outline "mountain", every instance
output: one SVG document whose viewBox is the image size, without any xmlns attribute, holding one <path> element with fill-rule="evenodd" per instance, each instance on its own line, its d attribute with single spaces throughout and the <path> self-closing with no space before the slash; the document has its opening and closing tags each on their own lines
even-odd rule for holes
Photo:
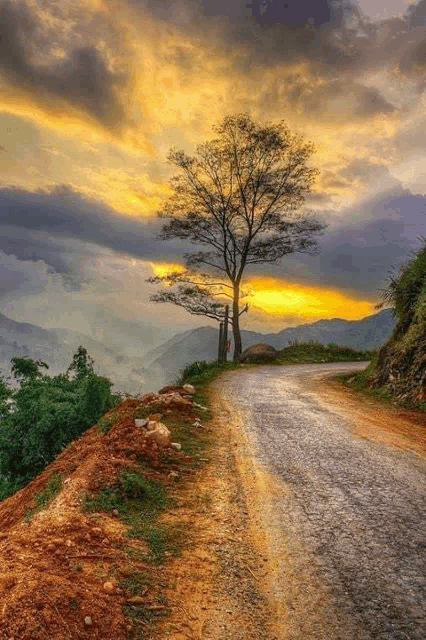
<svg viewBox="0 0 426 640">
<path fill-rule="evenodd" d="M 46 362 L 49 366 L 49 375 L 56 375 L 65 371 L 69 365 L 79 345 L 84 346 L 95 362 L 95 371 L 111 379 L 115 385 L 115 390 L 136 393 L 140 392 L 145 370 L 145 360 L 137 348 L 134 355 L 130 358 L 126 353 L 126 341 L 123 345 L 117 344 L 110 344 L 108 340 L 97 340 L 85 334 L 67 329 L 45 329 L 30 323 L 17 322 L 0 313 L 0 371 L 7 374 L 10 370 L 10 361 L 12 357 L 28 357 Z"/>
<path fill-rule="evenodd" d="M 262 342 L 272 345 L 277 349 L 281 349 L 293 342 L 319 341 L 324 344 L 334 343 L 340 346 L 348 346 L 359 349 L 371 349 L 382 346 L 392 333 L 395 323 L 392 310 L 386 309 L 377 314 L 365 318 L 359 321 L 349 321 L 341 319 L 321 320 L 314 323 L 285 329 L 277 333 L 264 334 L 252 331 L 241 330 L 243 348 Z M 201 327 L 174 336 L 163 345 L 145 354 L 147 369 L 145 375 L 147 383 L 143 390 L 150 391 L 172 382 L 186 365 L 198 360 L 212 361 L 217 358 L 218 342 L 218 330 L 212 327 Z"/>
<path fill-rule="evenodd" d="M 0 371 L 9 372 L 11 358 L 26 356 L 44 361 L 50 366 L 49 375 L 55 375 L 66 370 L 78 346 L 84 346 L 95 362 L 95 371 L 113 381 L 115 390 L 136 394 L 155 390 L 174 380 L 186 365 L 198 360 L 214 361 L 217 357 L 218 341 L 218 329 L 214 327 L 201 327 L 180 333 L 149 351 L 145 351 L 147 344 L 155 344 L 162 334 L 149 334 L 146 341 L 145 324 L 135 322 L 124 325 L 113 317 L 100 319 L 92 331 L 96 335 L 102 335 L 102 339 L 67 329 L 45 329 L 33 324 L 15 321 L 0 313 Z M 340 319 L 324 320 L 285 329 L 277 333 L 264 334 L 252 331 L 242 330 L 243 349 L 259 342 L 264 342 L 280 349 L 295 341 L 303 342 L 314 340 L 327 344 L 332 343 L 362 349 L 370 349 L 384 344 L 391 334 L 395 325 L 392 310 L 386 310 L 358 321 L 349 321 Z"/>
</svg>

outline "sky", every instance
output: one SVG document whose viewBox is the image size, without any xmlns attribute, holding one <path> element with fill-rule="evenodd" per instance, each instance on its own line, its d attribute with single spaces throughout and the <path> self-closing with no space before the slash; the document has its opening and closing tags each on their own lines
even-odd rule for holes
<svg viewBox="0 0 426 640">
<path fill-rule="evenodd" d="M 157 238 L 162 222 L 156 214 L 172 192 L 169 181 L 174 172 L 166 158 L 172 146 L 193 155 L 198 145 L 213 137 L 213 128 L 225 115 L 246 112 L 258 123 L 285 121 L 291 130 L 316 145 L 312 163 L 320 172 L 302 207 L 328 225 L 316 255 L 294 254 L 275 264 L 259 265 L 246 274 L 246 283 L 253 291 L 249 312 L 243 316 L 243 328 L 267 332 L 325 318 L 358 319 L 377 312 L 375 305 L 392 271 L 409 258 L 426 232 L 426 0 L 290 0 L 286 3 L 269 0 L 0 0 L 0 311 L 16 320 L 32 322 L 47 328 L 72 328 L 96 336 L 104 325 L 122 331 L 127 321 L 141 322 L 141 340 L 152 340 L 152 326 L 159 340 L 196 326 L 215 324 L 171 305 L 155 304 L 148 299 L 158 289 L 145 279 L 180 263 L 187 246 L 181 241 L 160 242 Z"/>
</svg>

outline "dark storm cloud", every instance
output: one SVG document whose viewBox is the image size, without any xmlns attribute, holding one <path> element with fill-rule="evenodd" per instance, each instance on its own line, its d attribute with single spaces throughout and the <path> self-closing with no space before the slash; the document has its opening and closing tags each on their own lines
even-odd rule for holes
<svg viewBox="0 0 426 640">
<path fill-rule="evenodd" d="M 64 186 L 51 193 L 31 193 L 20 190 L 5 189 L 0 192 L 0 250 L 21 260 L 36 262 L 41 259 L 50 267 L 50 271 L 64 274 L 71 286 L 78 286 L 72 276 L 85 277 L 79 260 L 94 255 L 103 247 L 128 255 L 152 261 L 180 262 L 184 251 L 193 251 L 195 246 L 177 242 L 160 242 L 155 238 L 164 221 L 158 219 L 131 218 L 120 216 L 98 203 L 89 201 Z M 359 204 L 359 208 L 345 211 L 341 223 L 334 222 L 320 241 L 320 255 L 292 255 L 274 265 L 274 274 L 286 280 L 327 288 L 333 288 L 374 297 L 383 285 L 390 270 L 405 258 L 416 244 L 416 238 L 422 234 L 426 237 L 426 197 L 412 195 L 409 191 L 398 189 Z M 260 266 L 256 273 L 270 275 L 270 268 Z M 331 219 L 326 213 L 323 219 Z M 25 277 L 18 274 L 15 279 Z"/>
<path fill-rule="evenodd" d="M 124 78 L 109 71 L 105 61 L 94 47 L 87 46 L 71 50 L 65 60 L 57 61 L 55 65 L 50 67 L 36 65 L 33 61 L 32 53 L 48 53 L 48 43 L 44 41 L 36 14 L 23 4 L 13 5 L 4 1 L 0 6 L 0 73 L 8 83 L 29 92 L 37 99 L 44 102 L 50 98 L 51 107 L 56 113 L 62 107 L 56 102 L 61 99 L 83 110 L 98 120 L 106 127 L 112 129 L 119 126 L 124 119 L 125 114 L 117 98 L 117 91 L 123 83 Z"/>
<path fill-rule="evenodd" d="M 411 195 L 409 191 L 399 189 L 383 194 L 363 203 L 360 208 L 346 211 L 344 221 L 335 223 L 328 229 L 319 244 L 319 254 L 315 256 L 292 254 L 274 267 L 275 275 L 289 281 L 322 287 L 338 289 L 357 295 L 361 294 L 371 298 L 379 298 L 379 288 L 384 287 L 389 275 L 394 268 L 406 260 L 412 250 L 420 246 L 420 235 L 426 237 L 426 196 Z M 262 272 L 270 275 L 266 269 L 261 268 Z M 353 223 L 349 223 L 352 215 Z"/>
<path fill-rule="evenodd" d="M 70 274 L 74 268 L 66 257 L 69 251 L 84 251 L 81 247 L 71 248 L 60 243 L 60 238 L 71 238 L 84 243 L 89 243 L 148 260 L 152 259 L 173 261 L 181 258 L 183 249 L 188 250 L 189 247 L 178 241 L 165 244 L 157 242 L 156 237 L 163 223 L 160 219 L 131 218 L 118 215 L 109 209 L 94 201 L 88 200 L 65 186 L 60 186 L 50 193 L 36 192 L 8 188 L 0 190 L 0 250 L 24 260 L 34 261 L 41 259 L 57 273 Z M 50 238 L 46 234 L 52 234 Z"/>
</svg>

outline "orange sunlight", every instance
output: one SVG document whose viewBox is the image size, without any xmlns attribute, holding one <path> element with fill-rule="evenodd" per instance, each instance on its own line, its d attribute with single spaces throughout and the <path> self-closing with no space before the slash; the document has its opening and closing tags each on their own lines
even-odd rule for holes
<svg viewBox="0 0 426 640">
<path fill-rule="evenodd" d="M 274 278 L 260 277 L 253 277 L 245 285 L 254 289 L 247 299 L 251 307 L 269 315 L 278 316 L 298 315 L 311 319 L 328 319 L 337 317 L 350 320 L 357 320 L 374 313 L 374 306 L 372 302 L 352 298 L 345 294 L 335 290 L 319 289 L 302 285 L 286 283 Z"/>
</svg>

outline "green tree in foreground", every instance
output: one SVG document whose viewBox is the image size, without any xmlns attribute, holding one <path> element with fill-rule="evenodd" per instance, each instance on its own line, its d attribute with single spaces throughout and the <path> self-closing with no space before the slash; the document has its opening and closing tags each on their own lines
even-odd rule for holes
<svg viewBox="0 0 426 640">
<path fill-rule="evenodd" d="M 96 423 L 102 415 L 116 404 L 119 398 L 111 393 L 112 382 L 94 373 L 92 360 L 83 347 L 79 347 L 67 372 L 54 377 L 43 375 L 41 369 L 48 367 L 45 363 L 27 358 L 13 358 L 11 368 L 18 385 L 18 389 L 12 390 L 0 379 L 0 499 L 3 499 L 25 485 L 55 459 L 58 454 L 73 440 L 79 436 L 89 427 Z"/>
<path fill-rule="evenodd" d="M 176 292 L 164 291 L 151 297 L 152 301 L 178 304 L 190 312 L 223 320 L 223 304 L 217 307 L 217 296 L 229 297 L 231 301 L 231 319 L 234 341 L 234 361 L 240 356 L 242 349 L 239 321 L 243 274 L 251 265 L 273 263 L 294 252 L 311 252 L 317 244 L 315 238 L 326 226 L 304 213 L 297 213 L 314 181 L 317 171 L 308 165 L 314 149 L 310 143 L 304 143 L 301 137 L 291 132 L 283 122 L 275 125 L 255 123 L 247 113 L 227 117 L 213 130 L 218 134 L 217 138 L 198 146 L 195 156 L 191 157 L 179 150 L 171 150 L 167 159 L 181 171 L 170 180 L 174 192 L 158 215 L 168 219 L 161 232 L 160 239 L 180 238 L 199 246 L 205 246 L 207 250 L 184 254 L 185 271 L 151 278 L 147 281 L 180 287 Z"/>
</svg>

